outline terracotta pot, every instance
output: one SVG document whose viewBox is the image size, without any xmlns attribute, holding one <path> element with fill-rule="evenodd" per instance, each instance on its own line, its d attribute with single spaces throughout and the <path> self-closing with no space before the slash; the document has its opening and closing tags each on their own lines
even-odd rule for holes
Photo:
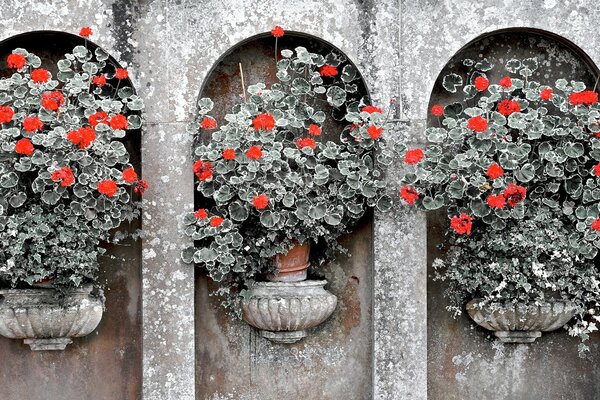
<svg viewBox="0 0 600 400">
<path fill-rule="evenodd" d="M 271 274 L 266 278 L 270 281 L 275 282 L 296 282 L 306 280 L 307 276 L 307 271 L 310 264 L 309 260 L 310 250 L 310 244 L 297 244 L 285 254 L 278 254 L 274 259 L 278 272 L 277 274 Z"/>
</svg>

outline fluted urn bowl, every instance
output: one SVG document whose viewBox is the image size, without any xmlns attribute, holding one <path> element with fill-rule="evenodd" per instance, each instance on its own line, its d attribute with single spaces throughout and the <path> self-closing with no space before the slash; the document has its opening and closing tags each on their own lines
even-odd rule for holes
<svg viewBox="0 0 600 400">
<path fill-rule="evenodd" d="M 242 302 L 243 318 L 247 323 L 261 330 L 261 335 L 274 342 L 281 343 L 293 343 L 307 336 L 307 330 L 316 327 L 327 319 L 335 310 L 337 303 L 337 297 L 323 288 L 328 282 L 325 280 L 308 280 L 297 282 L 257 282 L 252 286 L 250 299 Z"/>
<path fill-rule="evenodd" d="M 101 292 L 99 297 L 92 295 L 93 285 L 88 285 L 68 292 L 65 297 L 59 298 L 55 289 L 14 289 L 0 290 L 0 335 L 13 339 L 22 339 L 34 350 L 64 350 L 66 346 L 72 342 L 72 338 L 86 336 L 98 326 L 103 314 L 103 303 Z"/>
<path fill-rule="evenodd" d="M 544 332 L 554 331 L 562 327 L 576 315 L 576 308 L 574 304 L 566 301 L 556 300 L 534 303 L 517 303 L 500 308 L 494 307 L 487 304 L 478 305 L 483 299 L 473 299 L 467 305 L 467 310 L 471 318 L 481 327 L 493 331 L 495 336 L 505 343 L 532 343 Z"/>
</svg>

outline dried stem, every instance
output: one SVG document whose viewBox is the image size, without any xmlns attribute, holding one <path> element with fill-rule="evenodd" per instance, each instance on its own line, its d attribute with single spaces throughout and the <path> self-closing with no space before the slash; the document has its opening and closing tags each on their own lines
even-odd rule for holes
<svg viewBox="0 0 600 400">
<path fill-rule="evenodd" d="M 600 79 L 600 75 L 599 74 L 598 78 L 597 78 L 593 88 L 594 93 L 595 92 Z"/>
<path fill-rule="evenodd" d="M 239 63 L 239 67 L 241 79 L 242 88 L 243 92 L 243 96 L 244 102 L 247 102 L 246 95 L 245 85 L 244 78 L 243 70 L 242 65 L 243 64 Z"/>
</svg>

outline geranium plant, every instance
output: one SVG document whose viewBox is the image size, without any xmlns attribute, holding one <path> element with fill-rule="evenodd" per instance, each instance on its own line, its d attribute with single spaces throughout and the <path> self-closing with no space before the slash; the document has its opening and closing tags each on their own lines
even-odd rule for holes
<svg viewBox="0 0 600 400">
<path fill-rule="evenodd" d="M 273 257 L 288 250 L 297 243 L 314 243 L 323 251 L 312 251 L 313 265 L 317 265 L 334 256 L 335 251 L 342 250 L 337 241 L 340 235 L 349 231 L 370 207 L 388 211 L 392 199 L 386 194 L 383 171 L 392 161 L 392 153 L 382 136 L 385 119 L 381 109 L 370 105 L 358 90 L 359 74 L 354 66 L 338 54 L 316 55 L 301 46 L 294 51 L 283 49 L 277 65 L 277 82 L 269 86 L 260 83 L 249 86 L 247 100 L 233 107 L 233 112 L 225 116 L 225 122 L 218 127 L 217 121 L 209 115 L 213 105 L 211 99 L 201 99 L 198 104 L 199 137 L 207 131 L 213 130 L 209 143 L 199 140 L 194 152 L 196 160 L 193 170 L 197 178 L 197 190 L 205 206 L 185 216 L 186 233 L 196 244 L 183 252 L 183 260 L 205 267 L 212 279 L 222 283 L 219 293 L 228 295 L 229 305 L 233 305 L 250 282 L 273 270 Z M 341 117 L 347 125 L 342 131 L 333 133 L 331 137 L 340 137 L 336 142 L 323 140 L 323 126 L 330 112 Z M 274 30 L 275 37 L 283 36 L 283 31 Z"/>
<path fill-rule="evenodd" d="M 17 48 L 8 56 L 7 63 L 13 74 L 0 80 L 0 260 L 0 280 L 4 286 L 23 287 L 44 279 L 51 280 L 56 288 L 63 289 L 95 281 L 98 268 L 98 256 L 106 252 L 100 243 L 111 238 L 110 232 L 124 221 L 130 221 L 139 215 L 139 196 L 148 186 L 138 175 L 130 163 L 129 153 L 123 142 L 128 130 L 139 129 L 141 125 L 140 111 L 144 104 L 127 83 L 127 70 L 114 66 L 106 52 L 98 47 L 93 51 L 84 46 L 77 46 L 57 62 L 57 75 L 44 68 L 40 58 L 24 49 Z M 88 27 L 80 33 L 86 38 L 92 33 Z"/>
<path fill-rule="evenodd" d="M 459 314 L 468 300 L 475 298 L 500 306 L 510 303 L 543 301 L 547 299 L 562 299 L 576 304 L 579 314 L 569 330 L 585 339 L 596 327 L 600 277 L 595 263 L 600 245 L 600 180 L 600 110 L 597 93 L 580 82 L 558 79 L 553 86 L 532 80 L 532 74 L 538 67 L 537 59 L 509 60 L 504 67 L 505 77 L 493 84 L 486 76 L 493 67 L 487 60 L 463 60 L 468 72 L 467 76 L 454 73 L 443 77 L 443 87 L 452 94 L 462 89 L 464 100 L 444 106 L 435 104 L 431 109 L 433 125 L 425 131 L 430 143 L 425 150 L 409 149 L 404 157 L 409 170 L 404 179 L 400 196 L 407 202 L 427 211 L 446 207 L 448 213 L 447 258 L 434 261 L 437 278 L 448 282 L 449 310 Z"/>
</svg>

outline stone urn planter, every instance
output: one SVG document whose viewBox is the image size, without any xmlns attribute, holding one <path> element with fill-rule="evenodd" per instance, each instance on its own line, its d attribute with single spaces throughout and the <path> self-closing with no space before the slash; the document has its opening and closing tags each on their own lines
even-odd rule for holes
<svg viewBox="0 0 600 400">
<path fill-rule="evenodd" d="M 251 289 L 250 299 L 242 302 L 243 318 L 247 323 L 261 330 L 262 336 L 276 343 L 294 343 L 307 336 L 307 330 L 317 326 L 326 320 L 335 310 L 337 303 L 337 297 L 323 288 L 328 282 L 325 280 L 308 280 L 297 282 L 256 282 Z"/>
<path fill-rule="evenodd" d="M 103 314 L 103 299 L 92 295 L 93 286 L 88 284 L 70 292 L 62 299 L 57 298 L 55 289 L 12 289 L 0 290 L 0 335 L 13 339 L 24 339 L 24 343 L 28 344 L 32 350 L 64 350 L 66 346 L 72 342 L 72 338 L 86 336 L 98 326 Z"/>
<path fill-rule="evenodd" d="M 565 301 L 551 300 L 539 304 L 531 303 L 518 303 L 502 309 L 493 308 L 486 304 L 481 307 L 476 306 L 482 299 L 474 299 L 469 302 L 466 307 L 469 315 L 479 326 L 492 331 L 499 340 L 505 343 L 532 343 L 544 332 L 554 331 L 565 325 L 577 313 L 574 304 Z"/>
</svg>

